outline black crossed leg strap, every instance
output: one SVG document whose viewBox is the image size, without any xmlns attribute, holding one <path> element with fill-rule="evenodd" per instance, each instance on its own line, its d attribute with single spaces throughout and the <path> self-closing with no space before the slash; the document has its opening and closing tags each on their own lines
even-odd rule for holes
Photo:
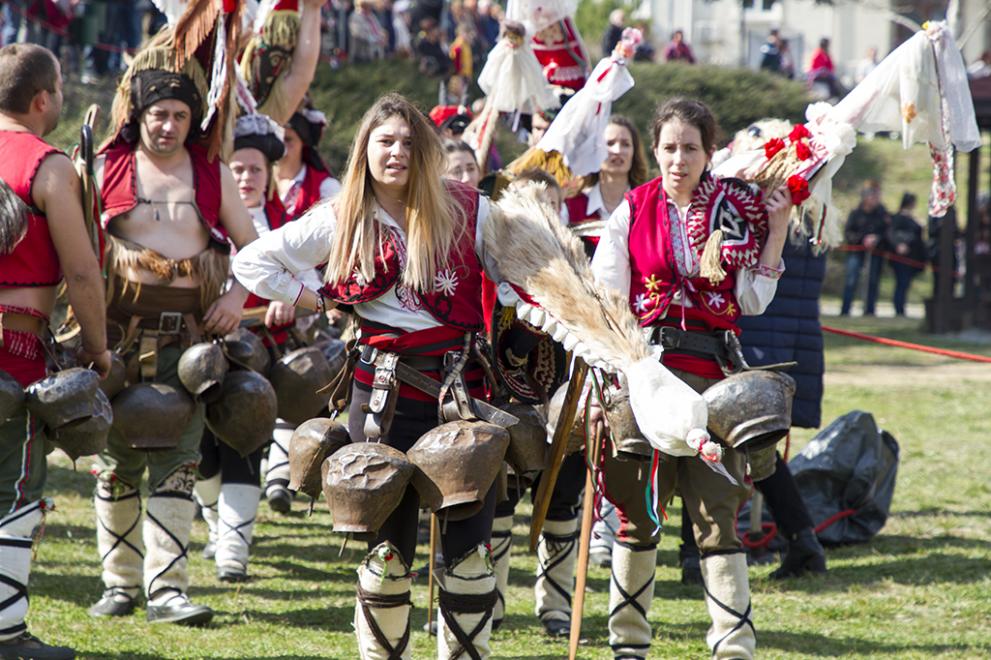
<svg viewBox="0 0 991 660">
<path fill-rule="evenodd" d="M 577 534 L 557 535 L 543 532 L 541 536 L 545 544 L 552 544 L 556 552 L 545 567 L 538 560 L 536 580 L 542 578 L 570 604 L 573 595 L 554 579 L 551 574 L 552 570 L 565 561 L 573 550 L 577 541 Z"/>
<path fill-rule="evenodd" d="M 497 544 L 496 540 L 509 539 L 512 537 L 512 530 L 500 531 L 493 530 L 491 533 L 491 545 L 493 549 L 492 559 L 492 563 L 495 564 L 502 560 L 510 550 L 510 543 L 501 543 Z M 503 593 L 497 589 L 497 599 L 505 611 L 505 597 Z"/>
<path fill-rule="evenodd" d="M 234 533 L 238 535 L 246 545 L 250 545 L 250 542 L 242 531 L 243 528 L 251 525 L 256 521 L 254 516 L 249 519 L 239 524 L 233 525 L 221 518 L 218 521 L 224 525 L 225 529 L 222 533 L 222 535 L 226 535 L 230 533 Z"/>
<path fill-rule="evenodd" d="M 713 655 L 715 655 L 719 647 L 727 638 L 745 625 L 749 626 L 756 636 L 756 631 L 753 623 L 751 619 L 752 603 L 748 600 L 747 606 L 745 611 L 741 613 L 730 607 L 716 598 L 709 590 L 707 586 L 703 583 L 703 587 L 706 597 L 730 615 L 736 617 L 738 620 L 737 624 L 713 645 L 712 650 Z"/>
<path fill-rule="evenodd" d="M 370 592 L 365 590 L 358 583 L 357 588 L 357 598 L 364 617 L 370 628 L 375 639 L 388 654 L 387 660 L 402 660 L 402 655 L 408 645 L 410 634 L 410 620 L 407 616 L 405 631 L 394 648 L 379 626 L 371 612 L 372 608 L 391 608 L 403 606 L 412 606 L 410 591 L 392 595 L 383 595 Z"/>
<path fill-rule="evenodd" d="M 148 597 L 154 599 L 158 591 L 179 591 L 173 587 L 165 587 L 160 590 L 154 588 L 155 582 L 171 569 L 181 560 L 188 557 L 188 545 L 184 545 L 173 532 L 169 529 L 148 510 L 146 514 L 147 519 L 154 524 L 167 535 L 179 550 L 178 554 L 163 568 L 148 581 Z M 167 498 L 192 501 L 191 495 L 181 492 L 155 492 L 150 497 Z"/>
<path fill-rule="evenodd" d="M 459 657 L 462 653 L 466 653 L 472 660 L 482 660 L 481 656 L 475 648 L 474 640 L 481 632 L 491 617 L 493 609 L 497 599 L 497 590 L 482 594 L 458 594 L 449 592 L 441 588 L 439 592 L 439 608 L 442 616 L 448 628 L 458 641 L 459 646 L 452 651 L 449 660 Z M 455 614 L 483 614 L 483 616 L 470 632 L 466 633 L 456 619 Z"/>
<path fill-rule="evenodd" d="M 138 498 L 138 513 L 135 519 L 123 533 L 119 534 L 108 526 L 97 515 L 97 521 L 101 528 L 114 538 L 114 541 L 110 548 L 101 557 L 101 563 L 106 560 L 109 555 L 120 546 L 123 545 L 129 548 L 143 560 L 144 555 L 143 552 L 126 538 L 139 525 L 141 518 L 140 494 L 137 490 L 119 497 L 109 496 L 104 496 L 97 488 L 96 498 L 104 502 L 115 503 L 130 499 Z M 133 588 L 140 588 L 139 584 Z"/>
<path fill-rule="evenodd" d="M 11 607 L 21 600 L 29 601 L 27 585 L 0 573 L 0 582 L 14 589 L 14 594 L 0 602 L 0 612 Z M 7 547 L 25 549 L 29 551 L 33 541 L 29 538 L 22 538 L 0 537 L 0 554 Z M 0 630 L 0 636 L 17 635 L 27 630 L 26 623 L 22 622 Z"/>
<path fill-rule="evenodd" d="M 609 617 L 615 616 L 618 612 L 626 607 L 632 607 L 639 612 L 642 617 L 647 618 L 647 613 L 641 604 L 637 600 L 645 591 L 653 585 L 654 579 L 653 575 L 633 593 L 631 594 L 624 590 L 617 580 L 614 567 L 611 573 L 611 579 L 622 599 L 609 613 Z"/>
</svg>

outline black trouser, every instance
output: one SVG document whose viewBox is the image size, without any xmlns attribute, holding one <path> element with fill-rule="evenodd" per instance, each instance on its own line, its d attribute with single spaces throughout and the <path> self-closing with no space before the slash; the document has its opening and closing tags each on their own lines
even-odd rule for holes
<svg viewBox="0 0 991 660">
<path fill-rule="evenodd" d="M 236 451 L 218 438 L 209 430 L 205 428 L 201 442 L 201 451 L 202 457 L 199 467 L 200 476 L 204 479 L 208 479 L 220 473 L 222 484 L 244 484 L 258 486 L 260 482 L 260 465 L 264 446 L 256 450 L 244 458 Z"/>
<path fill-rule="evenodd" d="M 578 452 L 567 456 L 563 460 L 556 484 L 552 492 L 546 520 L 572 520 L 576 517 L 585 482 L 585 470 L 584 453 Z M 527 488 L 519 486 L 511 477 L 508 489 L 508 499 L 496 505 L 495 510 L 496 517 L 511 516 Z M 535 499 L 540 483 L 541 473 L 534 481 L 531 487 L 531 502 Z"/>
<path fill-rule="evenodd" d="M 480 544 L 489 543 L 495 506 L 496 488 L 494 484 L 487 494 L 481 511 L 467 519 L 458 521 L 445 521 L 441 526 L 441 546 L 445 563 L 450 566 Z M 403 452 L 410 449 L 420 437 L 438 425 L 436 404 L 400 398 L 388 433 L 380 441 Z M 419 496 L 411 483 L 395 511 L 388 518 L 379 531 L 377 538 L 368 544 L 370 549 L 385 541 L 391 542 L 399 551 L 407 565 L 412 565 L 416 548 L 419 504 Z M 349 415 L 349 433 L 353 443 L 366 441 L 363 430 L 366 415 L 362 410 L 362 405 L 369 403 L 371 391 L 369 387 L 356 382 L 353 386 Z"/>
</svg>

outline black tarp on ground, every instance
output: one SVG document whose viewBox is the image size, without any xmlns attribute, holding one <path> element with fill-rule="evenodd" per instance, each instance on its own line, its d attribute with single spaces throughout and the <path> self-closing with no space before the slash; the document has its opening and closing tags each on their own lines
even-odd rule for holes
<svg viewBox="0 0 991 660">
<path fill-rule="evenodd" d="M 823 544 L 833 545 L 866 542 L 880 531 L 888 516 L 895 487 L 899 455 L 898 443 L 890 434 L 878 429 L 872 414 L 860 411 L 851 411 L 835 420 L 815 436 L 804 449 L 788 463 L 816 528 L 831 520 L 831 524 L 818 530 L 818 537 Z M 749 529 L 749 502 L 739 513 L 738 530 L 741 535 Z M 768 523 L 771 519 L 765 509 L 764 518 Z"/>
</svg>

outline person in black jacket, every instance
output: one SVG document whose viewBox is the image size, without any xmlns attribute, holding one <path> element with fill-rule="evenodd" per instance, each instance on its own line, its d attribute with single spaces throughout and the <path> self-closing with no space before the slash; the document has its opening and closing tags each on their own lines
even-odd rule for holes
<svg viewBox="0 0 991 660">
<path fill-rule="evenodd" d="M 916 205 L 916 196 L 906 191 L 902 197 L 898 213 L 892 216 L 886 240 L 896 257 L 890 261 L 895 277 L 895 286 L 893 300 L 896 315 L 904 317 L 906 299 L 913 279 L 924 269 L 926 253 L 921 226 L 912 215 Z"/>
<path fill-rule="evenodd" d="M 874 316 L 883 259 L 880 253 L 887 247 L 885 239 L 890 221 L 888 213 L 880 202 L 880 186 L 877 181 L 868 180 L 862 188 L 860 205 L 850 213 L 844 231 L 845 243 L 848 250 L 846 260 L 846 271 L 841 316 L 849 315 L 859 282 L 861 273 L 865 260 L 869 262 L 868 271 L 867 292 L 863 312 L 865 316 Z"/>
<path fill-rule="evenodd" d="M 741 319 L 741 342 L 745 357 L 752 366 L 793 361 L 797 364 L 786 372 L 797 382 L 792 408 L 792 427 L 817 428 L 821 425 L 821 406 L 824 368 L 823 341 L 819 318 L 819 299 L 825 274 L 825 256 L 815 254 L 810 245 L 792 241 L 786 244 L 783 254 L 786 269 L 779 282 L 775 297 L 763 315 Z M 821 573 L 826 571 L 825 553 L 815 534 L 814 523 L 802 499 L 788 465 L 779 453 L 776 458 L 776 470 L 770 477 L 753 483 L 764 496 L 779 531 L 789 543 L 781 567 L 770 575 L 777 579 L 798 576 L 806 572 Z"/>
</svg>

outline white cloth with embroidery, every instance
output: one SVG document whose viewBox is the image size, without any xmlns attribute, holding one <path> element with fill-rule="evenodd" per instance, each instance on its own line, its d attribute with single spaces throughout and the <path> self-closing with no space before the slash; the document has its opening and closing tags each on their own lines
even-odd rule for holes
<svg viewBox="0 0 991 660">
<path fill-rule="evenodd" d="M 608 154 L 604 133 L 611 114 L 612 103 L 634 87 L 634 79 L 628 70 L 624 59 L 614 55 L 601 60 L 592 72 L 583 88 L 563 107 L 536 147 L 547 153 L 555 151 L 563 155 L 565 163 L 575 176 L 584 176 L 598 171 Z"/>
</svg>

